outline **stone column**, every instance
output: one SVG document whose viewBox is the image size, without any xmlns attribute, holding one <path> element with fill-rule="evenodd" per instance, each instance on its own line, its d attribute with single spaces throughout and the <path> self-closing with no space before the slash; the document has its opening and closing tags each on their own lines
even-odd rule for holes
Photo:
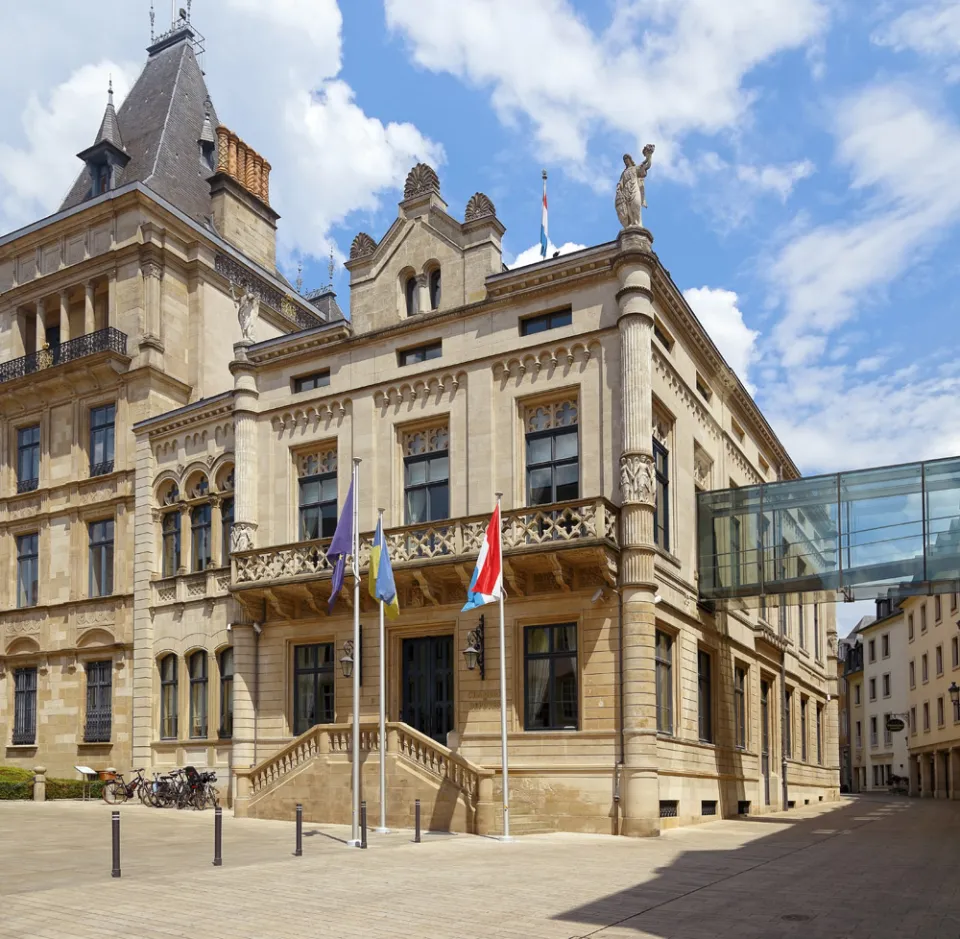
<svg viewBox="0 0 960 939">
<path fill-rule="evenodd" d="M 920 796 L 923 798 L 930 798 L 933 794 L 931 772 L 930 757 L 930 753 L 920 753 L 918 756 L 920 784 Z"/>
<path fill-rule="evenodd" d="M 950 787 L 949 798 L 952 800 L 960 800 L 960 748 L 951 748 L 949 752 L 950 762 Z"/>
<path fill-rule="evenodd" d="M 621 287 L 617 293 L 621 364 L 620 386 L 622 430 L 620 463 L 621 525 L 620 587 L 622 603 L 622 679 L 624 748 L 621 793 L 624 835 L 632 836 L 660 834 L 658 785 L 654 654 L 655 634 L 655 595 L 653 514 L 656 488 L 652 452 L 651 342 L 654 314 L 651 274 L 654 262 L 651 250 L 652 234 L 640 228 L 622 230 L 618 238 L 619 251 L 613 266 Z"/>
<path fill-rule="evenodd" d="M 60 290 L 60 297 L 59 323 L 60 335 L 60 340 L 61 344 L 70 340 L 69 306 L 69 290 Z"/>
<path fill-rule="evenodd" d="M 219 567 L 223 556 L 222 533 L 222 497 L 216 496 L 211 501 L 211 529 L 210 552 L 213 566 Z"/>
<path fill-rule="evenodd" d="M 152 338 L 158 341 L 160 336 L 161 296 L 161 283 L 163 275 L 163 268 L 157 260 L 145 260 L 142 265 L 142 270 L 144 281 L 144 303 L 145 315 L 144 338 Z"/>
<path fill-rule="evenodd" d="M 116 270 L 111 270 L 108 275 L 107 321 L 106 326 L 118 328 L 117 315 L 117 275 Z"/>
<path fill-rule="evenodd" d="M 234 703 L 232 766 L 234 772 L 252 767 L 255 760 L 255 701 L 257 657 L 257 626 L 236 624 L 232 626 L 234 657 L 234 681 L 233 685 Z M 238 777 L 234 802 L 235 814 L 239 816 L 245 815 L 249 799 L 249 789 Z"/>
<path fill-rule="evenodd" d="M 949 798 L 947 772 L 947 763 L 949 756 L 948 752 L 940 751 L 936 751 L 935 757 L 936 779 L 937 784 L 936 789 L 936 798 L 944 799 Z"/>
<path fill-rule="evenodd" d="M 84 325 L 84 333 L 88 335 L 95 331 L 95 312 L 94 307 L 95 285 L 93 281 L 88 281 L 85 285 Z"/>
<path fill-rule="evenodd" d="M 34 776 L 33 783 L 33 800 L 36 802 L 45 802 L 46 778 L 47 769 L 42 766 L 38 766 L 33 769 Z"/>
<path fill-rule="evenodd" d="M 183 504 L 179 507 L 180 517 L 180 562 L 177 573 L 181 575 L 192 571 L 192 536 L 190 510 L 187 505 Z"/>
<path fill-rule="evenodd" d="M 35 336 L 35 351 L 40 352 L 43 348 L 46 342 L 45 305 L 45 300 L 42 298 L 36 301 Z"/>
<path fill-rule="evenodd" d="M 256 418 L 258 394 L 255 370 L 247 357 L 247 349 L 251 344 L 248 340 L 234 344 L 235 359 L 229 365 L 235 384 L 234 418 L 235 422 L 234 521 L 231 537 L 231 551 L 248 550 L 256 546 L 257 520 L 257 481 L 259 473 L 257 463 L 257 422 Z"/>
<path fill-rule="evenodd" d="M 416 275 L 417 292 L 418 302 L 418 313 L 430 312 L 430 305 L 428 283 L 428 276 L 423 273 Z"/>
</svg>

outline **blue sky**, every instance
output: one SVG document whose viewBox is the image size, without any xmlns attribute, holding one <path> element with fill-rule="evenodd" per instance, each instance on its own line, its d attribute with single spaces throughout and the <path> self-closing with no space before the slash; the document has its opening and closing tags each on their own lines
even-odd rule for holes
<svg viewBox="0 0 960 939">
<path fill-rule="evenodd" d="M 421 158 L 436 166 L 453 215 L 477 189 L 490 195 L 506 228 L 505 261 L 528 258 L 539 237 L 540 171 L 549 171 L 550 235 L 555 246 L 596 244 L 617 235 L 612 196 L 623 154 L 656 143 L 645 217 L 661 259 L 806 473 L 960 453 L 957 259 L 960 207 L 960 1 L 748 0 L 295 0 L 195 0 L 192 18 L 207 40 L 205 68 L 220 118 L 271 160 L 273 202 L 280 213 L 282 265 L 292 280 L 302 262 L 306 288 L 325 283 L 329 249 L 342 261 L 357 230 L 380 237 L 393 219 L 406 171 Z M 0 230 L 7 231 L 54 210 L 80 164 L 73 155 L 91 140 L 102 112 L 107 73 L 122 96 L 142 64 L 149 35 L 148 0 L 107 0 L 103 17 L 67 0 L 46 0 L 6 11 L 0 50 Z M 171 17 L 166 0 L 157 0 L 158 29 Z M 335 284 L 346 305 L 346 274 L 338 264 Z M 26 37 L 44 36 L 43 56 Z"/>
</svg>

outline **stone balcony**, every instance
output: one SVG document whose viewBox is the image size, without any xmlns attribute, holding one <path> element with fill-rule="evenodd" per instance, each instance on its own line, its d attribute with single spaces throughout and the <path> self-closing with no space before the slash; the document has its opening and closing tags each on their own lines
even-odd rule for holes
<svg viewBox="0 0 960 939">
<path fill-rule="evenodd" d="M 48 371 L 78 360 L 102 354 L 109 358 L 116 356 L 127 358 L 127 338 L 126 334 L 112 327 L 107 327 L 59 344 L 0 364 L 0 383 L 12 382 L 25 378 L 45 377 Z"/>
<path fill-rule="evenodd" d="M 616 584 L 619 554 L 618 529 L 619 509 L 601 497 L 503 512 L 504 576 L 508 593 L 515 596 Z M 385 532 L 402 608 L 463 602 L 490 516 L 483 515 L 390 529 Z M 326 612 L 333 566 L 327 555 L 330 539 L 275 546 L 233 553 L 233 593 L 253 615 L 259 613 L 265 601 L 281 617 L 290 618 Z M 360 535 L 360 569 L 365 582 L 373 531 Z M 360 604 L 373 607 L 364 582 Z M 345 589 L 341 596 L 348 607 L 352 601 L 352 590 Z"/>
</svg>

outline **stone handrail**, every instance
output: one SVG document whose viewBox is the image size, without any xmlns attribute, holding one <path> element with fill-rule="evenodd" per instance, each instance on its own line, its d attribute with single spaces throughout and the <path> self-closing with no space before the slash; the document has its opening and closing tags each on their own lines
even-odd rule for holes
<svg viewBox="0 0 960 939">
<path fill-rule="evenodd" d="M 502 545 L 505 554 L 514 554 L 544 546 L 585 540 L 605 542 L 617 548 L 618 508 L 603 498 L 594 498 L 519 509 L 503 513 Z M 385 533 L 393 565 L 399 567 L 443 559 L 454 561 L 474 557 L 479 553 L 489 516 L 484 515 L 389 529 Z M 266 581 L 273 582 L 299 578 L 329 575 L 333 567 L 326 554 L 330 541 L 326 539 L 303 542 L 233 553 L 234 584 L 239 585 Z M 360 535 L 360 569 L 367 569 L 373 532 Z"/>
<path fill-rule="evenodd" d="M 439 781 L 448 780 L 461 791 L 469 805 L 475 806 L 480 798 L 481 780 L 493 778 L 494 772 L 471 762 L 411 727 L 401 722 L 387 722 L 388 749 Z M 339 753 L 348 754 L 352 751 L 352 723 L 316 725 L 253 768 L 236 770 L 237 779 L 246 781 L 246 791 L 254 798 L 316 757 Z M 379 729 L 377 723 L 371 721 L 360 724 L 361 752 L 378 752 L 380 748 Z"/>
</svg>

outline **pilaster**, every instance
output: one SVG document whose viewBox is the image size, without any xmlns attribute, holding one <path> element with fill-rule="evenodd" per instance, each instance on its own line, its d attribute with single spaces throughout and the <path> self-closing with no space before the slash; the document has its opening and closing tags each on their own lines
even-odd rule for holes
<svg viewBox="0 0 960 939">
<path fill-rule="evenodd" d="M 95 331 L 95 314 L 94 307 L 95 285 L 93 281 L 88 281 L 84 286 L 84 333 L 88 335 Z"/>
<path fill-rule="evenodd" d="M 69 306 L 69 290 L 60 290 L 59 323 L 59 334 L 60 342 L 63 343 L 70 340 Z"/>
<path fill-rule="evenodd" d="M 255 370 L 247 357 L 247 349 L 251 343 L 247 340 L 234 344 L 235 357 L 229 366 L 234 378 L 235 397 L 234 404 L 235 429 L 234 504 L 234 522 L 231 534 L 231 551 L 242 551 L 256 547 L 257 519 L 257 421 L 258 393 Z"/>
</svg>

